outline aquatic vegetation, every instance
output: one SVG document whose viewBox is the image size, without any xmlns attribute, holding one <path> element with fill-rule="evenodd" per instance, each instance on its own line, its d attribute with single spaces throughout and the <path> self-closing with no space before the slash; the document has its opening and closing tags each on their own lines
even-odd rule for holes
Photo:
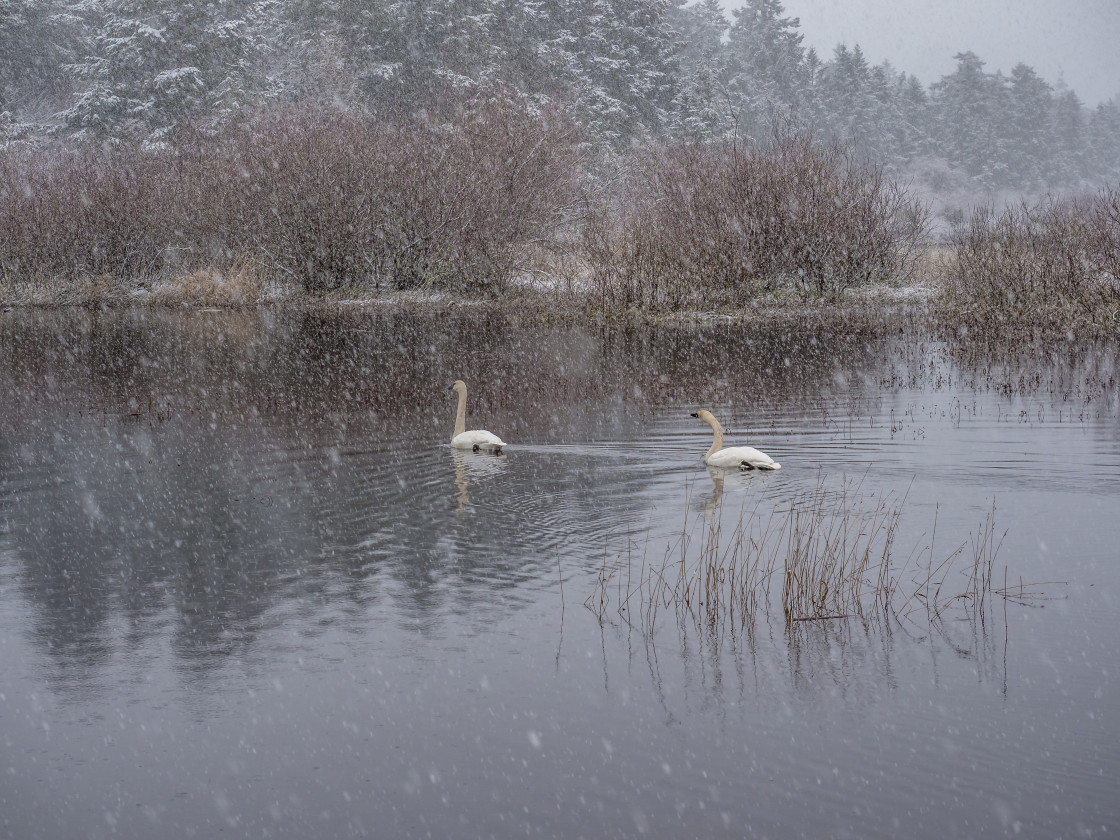
<svg viewBox="0 0 1120 840">
<path fill-rule="evenodd" d="M 780 614 L 785 623 L 847 619 L 935 628 L 958 606 L 982 622 L 994 596 L 1028 601 L 1041 595 L 1037 585 L 995 586 L 995 560 L 1006 532 L 997 532 L 994 501 L 984 520 L 946 556 L 937 555 L 937 514 L 926 545 L 913 547 L 900 561 L 896 544 L 906 496 L 865 492 L 860 483 L 849 479 L 832 489 L 823 475 L 813 489 L 791 500 L 786 508 L 765 510 L 761 498 L 742 510 L 737 521 L 726 530 L 721 503 L 699 521 L 685 522 L 680 534 L 659 559 L 650 561 L 648 542 L 637 559 L 633 539 L 612 563 L 605 560 L 585 605 L 604 621 L 613 611 L 626 623 L 650 635 L 666 612 L 680 622 L 694 623 L 713 631 L 751 630 L 756 622 Z"/>
</svg>

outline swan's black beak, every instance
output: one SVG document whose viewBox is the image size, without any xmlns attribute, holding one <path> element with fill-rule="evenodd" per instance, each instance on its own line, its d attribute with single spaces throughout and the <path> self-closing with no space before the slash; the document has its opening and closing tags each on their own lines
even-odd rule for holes
<svg viewBox="0 0 1120 840">
<path fill-rule="evenodd" d="M 450 385 L 447 390 L 449 391 L 453 391 L 454 389 L 454 384 Z"/>
<path fill-rule="evenodd" d="M 691 413 L 690 416 L 694 418 L 698 418 L 698 413 Z"/>
</svg>

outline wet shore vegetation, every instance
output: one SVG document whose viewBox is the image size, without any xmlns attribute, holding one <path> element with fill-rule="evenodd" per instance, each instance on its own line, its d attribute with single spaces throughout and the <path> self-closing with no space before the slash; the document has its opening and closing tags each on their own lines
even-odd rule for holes
<svg viewBox="0 0 1120 840">
<path fill-rule="evenodd" d="M 1115 329 L 1120 326 L 1120 188 L 1104 188 L 1093 196 L 1062 199 L 1050 198 L 1033 205 L 1025 203 L 998 211 L 989 204 L 974 208 L 951 232 L 940 298 L 941 307 L 980 322 L 1034 322 L 1045 320 L 1066 324 L 1090 324 Z"/>
<path fill-rule="evenodd" d="M 880 167 L 858 159 L 851 150 L 788 127 L 774 131 L 767 141 L 653 142 L 606 156 L 584 143 L 576 123 L 559 107 L 540 110 L 513 96 L 504 100 L 458 103 L 444 113 L 389 120 L 360 112 L 290 108 L 252 113 L 216 132 L 200 132 L 169 143 L 10 144 L 0 149 L 0 301 L 6 305 L 188 305 L 232 307 L 296 301 L 444 301 L 531 310 L 540 306 L 611 317 L 734 314 L 882 301 L 919 302 L 951 320 L 1077 324 L 1114 329 L 1120 319 L 1120 190 L 1005 209 L 976 207 L 939 241 L 931 235 L 928 209 Z"/>
</svg>

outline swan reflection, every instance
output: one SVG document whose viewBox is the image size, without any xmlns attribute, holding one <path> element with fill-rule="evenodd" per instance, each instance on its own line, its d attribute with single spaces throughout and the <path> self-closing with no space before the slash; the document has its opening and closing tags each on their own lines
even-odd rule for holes
<svg viewBox="0 0 1120 840">
<path fill-rule="evenodd" d="M 500 453 L 475 452 L 467 450 L 453 450 L 451 455 L 455 471 L 456 501 L 460 511 L 470 508 L 469 488 L 471 482 L 498 475 L 506 469 L 506 456 Z"/>
<path fill-rule="evenodd" d="M 743 489 L 750 485 L 758 473 L 733 471 L 725 468 L 708 466 L 707 471 L 712 481 L 712 492 L 701 495 L 699 499 L 699 508 L 702 512 L 707 513 L 719 510 L 722 504 L 725 489 Z"/>
</svg>

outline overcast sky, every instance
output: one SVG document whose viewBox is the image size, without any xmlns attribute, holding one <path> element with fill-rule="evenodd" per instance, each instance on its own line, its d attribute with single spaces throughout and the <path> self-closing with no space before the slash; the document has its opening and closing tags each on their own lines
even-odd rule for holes
<svg viewBox="0 0 1120 840">
<path fill-rule="evenodd" d="M 782 0 L 789 16 L 800 17 L 805 46 L 815 46 L 822 59 L 830 58 L 837 43 L 859 44 L 873 65 L 888 59 L 898 70 L 914 74 L 927 86 L 954 69 L 953 55 L 970 49 L 986 62 L 986 71 L 1002 70 L 1006 76 L 1014 65 L 1023 60 L 1053 85 L 1061 78 L 1090 106 L 1120 95 L 1120 0 Z M 727 9 L 742 5 L 738 0 L 723 0 Z"/>
</svg>

